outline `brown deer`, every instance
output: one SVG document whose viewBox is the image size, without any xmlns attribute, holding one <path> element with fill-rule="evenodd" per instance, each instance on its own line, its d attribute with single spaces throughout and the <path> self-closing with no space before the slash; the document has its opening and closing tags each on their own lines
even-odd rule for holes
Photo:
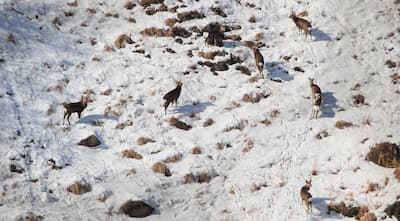
<svg viewBox="0 0 400 221">
<path fill-rule="evenodd" d="M 309 192 L 310 189 L 312 185 L 311 180 L 305 180 L 306 184 L 302 187 L 300 191 L 300 195 L 302 200 L 302 205 L 304 201 L 308 210 L 312 213 L 312 196 Z"/>
<path fill-rule="evenodd" d="M 311 29 L 312 27 L 310 22 L 302 18 L 296 16 L 295 12 L 292 9 L 292 14 L 288 17 L 291 18 L 297 27 L 299 32 L 303 31 L 305 35 L 305 39 L 307 39 L 307 35 L 309 34 L 311 38 L 312 37 L 311 33 Z"/>
<path fill-rule="evenodd" d="M 262 55 L 258 49 L 258 47 L 254 46 L 252 47 L 255 59 L 255 62 L 258 70 L 259 70 L 261 77 L 262 78 L 264 78 L 264 73 L 263 75 L 264 67 L 264 59 Z"/>
<path fill-rule="evenodd" d="M 313 78 L 309 78 L 310 87 L 311 89 L 313 106 L 312 113 L 312 117 L 313 119 L 317 119 L 320 111 L 321 110 L 322 96 L 320 87 L 314 83 L 314 79 Z"/>
<path fill-rule="evenodd" d="M 179 81 L 177 81 L 176 84 L 177 85 L 176 88 L 170 91 L 166 94 L 165 94 L 163 98 L 165 102 L 164 105 L 165 111 L 165 115 L 166 113 L 166 111 L 170 103 L 174 103 L 174 101 L 177 107 L 177 101 L 180 95 L 181 91 L 181 90 L 183 83 Z"/>
<path fill-rule="evenodd" d="M 71 114 L 76 112 L 78 115 L 79 120 L 81 118 L 81 114 L 86 107 L 87 107 L 87 103 L 90 101 L 88 97 L 86 96 L 82 96 L 81 99 L 81 101 L 72 103 L 68 103 L 64 102 L 63 104 L 65 111 L 64 109 L 64 114 L 63 123 L 64 125 L 65 119 L 66 117 L 68 122 L 70 126 L 70 123 L 69 119 L 71 115 Z"/>
</svg>

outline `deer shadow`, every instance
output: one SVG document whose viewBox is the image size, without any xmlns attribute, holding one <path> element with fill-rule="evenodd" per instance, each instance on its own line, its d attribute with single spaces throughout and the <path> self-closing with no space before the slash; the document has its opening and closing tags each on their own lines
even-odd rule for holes
<svg viewBox="0 0 400 221">
<path fill-rule="evenodd" d="M 284 67 L 284 63 L 279 61 L 280 62 L 275 62 L 275 61 L 273 62 L 267 62 L 265 66 L 268 72 L 268 74 L 267 75 L 273 80 L 290 81 L 294 79 L 291 75 L 289 75 L 287 70 Z"/>
<path fill-rule="evenodd" d="M 328 213 L 328 205 L 326 201 L 328 201 L 332 200 L 332 198 L 320 197 L 316 197 L 312 199 L 312 204 L 314 208 L 318 209 L 319 213 L 320 214 L 313 214 L 320 217 L 321 218 L 342 219 L 341 218 L 343 217 L 339 214 L 335 213 Z"/>
<path fill-rule="evenodd" d="M 233 49 L 239 46 L 240 46 L 240 42 L 234 41 L 223 41 L 223 46 L 224 48 L 228 48 Z"/>
<path fill-rule="evenodd" d="M 106 115 L 95 114 L 91 114 L 93 115 L 88 115 L 81 118 L 78 122 L 79 123 L 88 124 L 92 124 L 100 121 L 101 120 L 109 120 L 118 121 L 119 119 L 119 117 L 114 115 L 104 116 Z"/>
<path fill-rule="evenodd" d="M 180 106 L 174 110 L 172 111 L 175 113 L 181 113 L 185 115 L 185 116 L 189 116 L 192 114 L 197 114 L 203 112 L 206 108 L 210 106 L 214 106 L 214 104 L 210 102 L 203 102 L 195 105 L 191 104 L 183 105 L 184 106 Z"/>
<path fill-rule="evenodd" d="M 331 118 L 335 117 L 335 113 L 334 109 L 338 108 L 337 104 L 337 100 L 335 96 L 334 96 L 332 92 L 326 92 L 322 93 L 322 100 L 321 113 L 321 117 L 330 118 Z"/>
<path fill-rule="evenodd" d="M 332 38 L 326 33 L 322 31 L 317 27 L 316 28 L 312 28 L 311 30 L 311 34 L 314 38 L 314 42 L 323 41 L 332 41 Z"/>
</svg>

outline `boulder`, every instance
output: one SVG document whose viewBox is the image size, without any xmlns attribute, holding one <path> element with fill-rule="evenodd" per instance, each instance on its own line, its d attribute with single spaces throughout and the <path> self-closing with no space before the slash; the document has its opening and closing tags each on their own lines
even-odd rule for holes
<svg viewBox="0 0 400 221">
<path fill-rule="evenodd" d="M 141 201 L 135 201 L 129 200 L 126 202 L 120 207 L 119 212 L 125 214 L 130 217 L 134 217 L 139 218 L 146 217 L 152 214 L 152 213 L 154 209 L 149 205 Z"/>
</svg>

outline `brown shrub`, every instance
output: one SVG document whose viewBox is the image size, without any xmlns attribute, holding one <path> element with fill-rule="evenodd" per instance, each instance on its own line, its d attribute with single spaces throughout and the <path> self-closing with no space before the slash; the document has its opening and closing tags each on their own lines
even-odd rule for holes
<svg viewBox="0 0 400 221">
<path fill-rule="evenodd" d="M 182 159 L 182 155 L 180 154 L 178 154 L 167 158 L 164 160 L 162 161 L 165 163 L 174 163 Z"/>
<path fill-rule="evenodd" d="M 52 24 L 58 29 L 60 28 L 57 26 L 61 26 L 62 24 L 60 19 L 58 18 L 60 17 L 56 17 L 52 20 Z"/>
<path fill-rule="evenodd" d="M 168 27 L 172 27 L 179 21 L 175 18 L 169 18 L 165 20 L 164 22 Z"/>
<path fill-rule="evenodd" d="M 379 187 L 379 184 L 377 183 L 372 182 L 368 182 L 366 193 L 372 192 L 376 191 Z"/>
<path fill-rule="evenodd" d="M 362 216 L 360 216 L 360 221 L 377 221 L 377 218 L 374 213 L 367 213 Z"/>
<path fill-rule="evenodd" d="M 400 75 L 397 73 L 395 73 L 391 75 L 390 76 L 392 80 L 392 83 L 395 84 L 396 84 L 400 82 Z"/>
<path fill-rule="evenodd" d="M 199 56 L 204 58 L 207 59 L 212 60 L 217 56 L 225 56 L 226 54 L 226 52 L 224 51 L 216 51 L 208 52 L 200 51 L 199 54 Z"/>
<path fill-rule="evenodd" d="M 114 13 L 109 12 L 105 13 L 106 18 L 107 17 L 110 17 L 119 18 L 119 14 L 118 13 Z"/>
<path fill-rule="evenodd" d="M 264 34 L 262 33 L 257 33 L 255 36 L 255 41 L 259 42 L 263 40 L 264 38 Z"/>
<path fill-rule="evenodd" d="M 87 8 L 86 11 L 87 13 L 92 14 L 96 14 L 96 10 L 92 8 Z"/>
<path fill-rule="evenodd" d="M 400 180 L 400 167 L 397 167 L 394 171 L 393 173 L 396 179 L 398 179 L 399 182 Z"/>
<path fill-rule="evenodd" d="M 184 184 L 187 184 L 192 183 L 196 180 L 195 179 L 194 175 L 190 173 L 191 174 L 186 174 L 184 177 Z"/>
<path fill-rule="evenodd" d="M 250 140 L 246 140 L 245 143 L 245 145 L 243 149 L 242 150 L 243 153 L 249 152 L 254 146 L 254 142 L 253 141 L 249 139 Z"/>
<path fill-rule="evenodd" d="M 129 10 L 133 9 L 136 5 L 133 1 L 130 0 L 126 2 L 124 6 L 127 10 Z"/>
<path fill-rule="evenodd" d="M 122 156 L 126 158 L 138 159 L 142 159 L 143 157 L 142 155 L 138 153 L 133 150 L 127 149 L 128 150 L 124 150 L 122 153 Z"/>
<path fill-rule="evenodd" d="M 141 146 L 151 142 L 156 142 L 156 141 L 150 138 L 147 138 L 142 136 L 137 139 L 137 144 Z"/>
<path fill-rule="evenodd" d="M 157 13 L 157 9 L 156 9 L 153 7 L 150 7 L 146 8 L 145 14 L 146 12 L 146 14 L 151 16 L 152 15 L 153 15 Z"/>
<path fill-rule="evenodd" d="M 350 217 L 354 217 L 358 215 L 360 210 L 360 207 L 346 206 L 344 202 L 340 202 L 339 204 L 330 204 L 327 206 L 328 212 L 326 213 L 330 214 L 331 210 L 332 211 L 342 214 L 343 216 Z"/>
<path fill-rule="evenodd" d="M 169 120 L 169 124 L 172 126 L 174 126 L 179 129 L 185 130 L 189 130 L 193 127 L 189 125 L 184 122 L 181 121 L 176 118 L 172 117 Z"/>
<path fill-rule="evenodd" d="M 173 37 L 177 37 L 177 36 L 185 38 L 191 37 L 190 36 L 193 34 L 185 29 L 185 28 L 175 26 L 169 31 L 171 32 L 171 36 Z"/>
<path fill-rule="evenodd" d="M 44 220 L 44 217 L 40 215 L 36 215 L 31 212 L 28 212 L 27 215 L 21 216 L 18 217 L 17 221 L 40 221 Z"/>
<path fill-rule="evenodd" d="M 272 118 L 274 118 L 278 116 L 279 116 L 280 112 L 279 110 L 275 109 L 274 109 L 269 112 L 269 116 Z"/>
<path fill-rule="evenodd" d="M 246 102 L 257 103 L 261 101 L 261 99 L 267 98 L 268 96 L 268 94 L 265 94 L 261 92 L 254 94 L 246 94 L 242 97 L 242 101 Z"/>
<path fill-rule="evenodd" d="M 364 105 L 365 103 L 365 97 L 362 95 L 361 94 L 353 96 L 353 104 L 357 106 Z"/>
<path fill-rule="evenodd" d="M 203 123 L 203 127 L 206 127 L 210 126 L 214 123 L 213 119 L 209 118 Z"/>
<path fill-rule="evenodd" d="M 154 209 L 149 205 L 146 203 L 142 201 L 135 201 L 129 200 L 120 206 L 118 213 L 124 214 L 130 217 L 142 218 L 151 215 Z"/>
<path fill-rule="evenodd" d="M 387 60 L 385 63 L 386 66 L 387 64 L 388 68 L 395 68 L 397 66 L 396 62 L 395 62 L 391 60 Z"/>
<path fill-rule="evenodd" d="M 190 20 L 196 19 L 200 19 L 205 18 L 205 15 L 202 13 L 195 10 L 194 11 L 190 11 L 179 13 L 177 15 L 178 19 L 180 23 Z"/>
<path fill-rule="evenodd" d="M 211 181 L 212 178 L 208 173 L 204 172 L 205 173 L 201 173 L 196 176 L 196 179 L 198 183 L 205 183 L 203 182 L 209 183 L 207 182 Z"/>
<path fill-rule="evenodd" d="M 141 0 L 137 3 L 140 3 L 138 4 L 145 8 L 151 5 L 152 4 L 161 4 L 165 1 L 163 0 Z"/>
<path fill-rule="evenodd" d="M 116 39 L 114 43 L 115 43 L 115 46 L 120 49 L 120 48 L 124 48 L 125 47 L 125 43 L 132 44 L 135 42 L 128 36 L 129 35 L 123 34 L 121 35 Z"/>
<path fill-rule="evenodd" d="M 254 15 L 252 16 L 247 20 L 251 23 L 256 23 L 256 18 Z"/>
<path fill-rule="evenodd" d="M 316 135 L 317 140 L 318 139 L 322 139 L 329 136 L 328 132 L 326 130 L 324 130 L 320 132 Z"/>
<path fill-rule="evenodd" d="M 337 121 L 335 125 L 336 127 L 336 128 L 341 129 L 348 128 L 346 127 L 351 127 L 354 125 L 350 122 L 342 121 Z"/>
<path fill-rule="evenodd" d="M 67 5 L 73 7 L 77 7 L 78 5 L 77 1 L 75 0 L 71 2 L 67 2 Z"/>
<path fill-rule="evenodd" d="M 265 125 L 266 126 L 267 126 L 271 125 L 271 121 L 267 119 L 265 119 L 260 122 Z"/>
<path fill-rule="evenodd" d="M 155 163 L 152 167 L 153 172 L 157 173 L 161 173 L 168 177 L 172 175 L 168 167 L 164 164 L 160 162 L 156 162 L 158 163 Z"/>
<path fill-rule="evenodd" d="M 210 7 L 211 11 L 220 16 L 224 18 L 228 17 L 227 16 L 226 13 L 223 12 L 221 8 L 215 7 L 211 7 L 211 9 Z"/>
<path fill-rule="evenodd" d="M 74 15 L 74 13 L 70 11 L 66 11 L 68 12 L 64 12 L 64 14 L 66 17 L 70 17 Z"/>
<path fill-rule="evenodd" d="M 313 176 L 317 176 L 318 174 L 318 170 L 314 168 L 311 172 L 312 177 Z"/>
<path fill-rule="evenodd" d="M 127 21 L 131 23 L 136 23 L 136 19 L 132 17 L 128 17 L 130 18 L 127 18 Z"/>
<path fill-rule="evenodd" d="M 67 191 L 77 195 L 80 195 L 91 191 L 91 185 L 87 183 L 82 183 L 78 181 L 76 181 L 67 188 Z"/>
<path fill-rule="evenodd" d="M 202 152 L 200 147 L 194 147 L 191 152 L 193 152 L 191 153 L 196 155 L 197 154 L 201 154 Z"/>
</svg>

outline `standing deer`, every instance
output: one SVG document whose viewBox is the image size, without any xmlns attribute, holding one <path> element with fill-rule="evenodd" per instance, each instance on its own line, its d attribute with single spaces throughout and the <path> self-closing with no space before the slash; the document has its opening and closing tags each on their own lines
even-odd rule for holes
<svg viewBox="0 0 400 221">
<path fill-rule="evenodd" d="M 86 96 L 82 96 L 81 99 L 81 101 L 72 103 L 68 103 L 64 102 L 63 104 L 64 108 L 64 112 L 63 125 L 65 121 L 65 119 L 66 117 L 68 122 L 70 126 L 70 123 L 69 119 L 71 115 L 71 114 L 76 112 L 78 115 L 79 120 L 81 118 L 81 114 L 86 107 L 87 107 L 87 103 L 89 102 L 89 98 Z"/>
<path fill-rule="evenodd" d="M 303 31 L 305 35 L 305 39 L 307 39 L 307 35 L 309 34 L 311 38 L 312 37 L 311 33 L 311 29 L 312 27 L 310 22 L 302 18 L 296 16 L 295 12 L 292 9 L 292 14 L 288 17 L 291 18 L 297 27 L 299 32 Z"/>
<path fill-rule="evenodd" d="M 320 87 L 314 83 L 314 79 L 313 78 L 309 78 L 310 87 L 311 89 L 313 106 L 312 113 L 312 117 L 313 119 L 317 119 L 320 111 L 321 110 L 322 96 Z"/>
<path fill-rule="evenodd" d="M 170 103 L 174 103 L 174 101 L 177 107 L 177 101 L 180 95 L 181 91 L 181 90 L 183 83 L 179 81 L 177 81 L 176 84 L 177 85 L 176 88 L 170 91 L 166 94 L 165 94 L 163 98 L 165 102 L 164 105 L 165 111 L 165 115 L 166 113 L 166 111 Z"/>
<path fill-rule="evenodd" d="M 302 187 L 300 191 L 300 195 L 302 200 L 302 205 L 305 202 L 307 209 L 308 210 L 312 213 L 312 196 L 309 192 L 310 189 L 312 185 L 311 180 L 305 180 L 306 184 Z"/>
<path fill-rule="evenodd" d="M 263 75 L 264 67 L 264 60 L 263 56 L 258 49 L 259 48 L 255 45 L 252 47 L 255 59 L 255 61 L 257 68 L 259 70 L 262 80 L 264 77 L 264 73 Z"/>
</svg>

